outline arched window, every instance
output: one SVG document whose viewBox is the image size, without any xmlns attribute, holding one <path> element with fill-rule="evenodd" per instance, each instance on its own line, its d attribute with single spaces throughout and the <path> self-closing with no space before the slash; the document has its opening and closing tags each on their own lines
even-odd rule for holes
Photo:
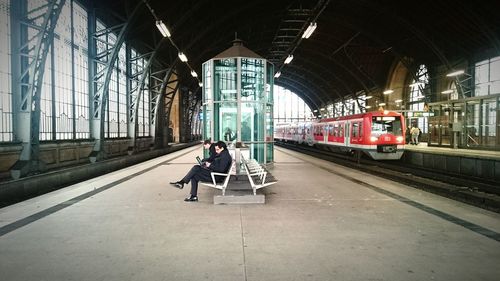
<svg viewBox="0 0 500 281">
<path fill-rule="evenodd" d="M 408 98 L 408 109 L 414 112 L 423 112 L 425 103 L 424 98 L 425 98 L 424 91 L 428 86 L 429 82 L 429 78 L 428 73 L 426 66 L 422 64 L 418 68 L 415 74 L 415 76 L 410 84 L 410 90 Z M 427 132 L 427 123 L 426 118 L 418 116 L 416 118 L 412 118 L 411 122 L 417 125 L 422 132 L 425 133 Z M 411 123 L 407 125 L 412 125 Z"/>
<path fill-rule="evenodd" d="M 298 96 L 293 92 L 289 90 L 279 86 L 274 85 L 274 124 L 285 123 L 292 123 L 309 120 L 311 119 L 312 114 L 311 110 L 307 104 Z"/>
</svg>

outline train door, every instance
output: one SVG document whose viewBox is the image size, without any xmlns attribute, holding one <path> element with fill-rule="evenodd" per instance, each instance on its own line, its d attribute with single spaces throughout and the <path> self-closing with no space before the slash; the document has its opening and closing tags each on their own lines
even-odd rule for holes
<svg viewBox="0 0 500 281">
<path fill-rule="evenodd" d="M 323 142 L 326 143 L 327 143 L 328 139 L 329 129 L 329 124 L 327 123 L 328 124 L 323 124 L 322 128 L 323 138 Z"/>
<path fill-rule="evenodd" d="M 344 138 L 345 143 L 344 143 L 346 147 L 350 146 L 350 135 L 351 137 L 350 129 L 350 121 L 346 121 L 345 123 Z"/>
<path fill-rule="evenodd" d="M 310 146 L 312 146 L 315 142 L 314 136 L 313 132 L 314 128 L 312 124 L 309 123 L 305 125 L 304 132 L 304 142 Z"/>
</svg>

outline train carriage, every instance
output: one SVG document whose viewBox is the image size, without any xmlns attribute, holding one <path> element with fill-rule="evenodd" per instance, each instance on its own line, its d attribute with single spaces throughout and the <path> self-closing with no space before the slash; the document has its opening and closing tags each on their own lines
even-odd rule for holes
<svg viewBox="0 0 500 281">
<path fill-rule="evenodd" d="M 292 125 L 285 125 L 277 126 L 275 132 L 275 139 L 281 141 L 289 141 L 301 144 L 314 145 L 319 148 L 333 151 L 356 152 L 361 152 L 366 154 L 376 160 L 389 160 L 400 159 L 404 151 L 404 118 L 400 113 L 389 111 L 375 111 L 371 112 L 335 118 L 323 119 L 319 121 Z"/>
</svg>

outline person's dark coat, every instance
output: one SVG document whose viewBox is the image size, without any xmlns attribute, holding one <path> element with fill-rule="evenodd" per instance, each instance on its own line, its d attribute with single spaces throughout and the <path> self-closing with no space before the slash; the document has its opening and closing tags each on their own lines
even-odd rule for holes
<svg viewBox="0 0 500 281">
<path fill-rule="evenodd" d="M 215 172 L 226 173 L 230 167 L 232 163 L 232 158 L 228 150 L 226 149 L 225 149 L 217 155 L 216 156 L 214 160 L 209 167 L 210 170 Z"/>
<path fill-rule="evenodd" d="M 406 142 L 407 144 L 411 142 L 411 129 L 408 127 L 406 130 L 405 134 Z"/>
</svg>

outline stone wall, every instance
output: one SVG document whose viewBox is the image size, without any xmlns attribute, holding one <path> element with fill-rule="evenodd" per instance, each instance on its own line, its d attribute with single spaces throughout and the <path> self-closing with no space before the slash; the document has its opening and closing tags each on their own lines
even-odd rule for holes
<svg viewBox="0 0 500 281">
<path fill-rule="evenodd" d="M 89 156 L 94 146 L 94 141 L 90 140 L 84 141 L 66 141 L 41 143 L 40 148 L 40 160 L 45 163 L 47 170 L 54 170 L 66 167 L 74 166 L 80 164 L 90 163 Z M 11 180 L 10 169 L 19 159 L 22 148 L 21 143 L 13 143 L 9 144 L 2 144 L 0 147 L 0 181 Z M 130 143 L 129 139 L 115 139 L 113 140 L 107 140 L 104 145 L 104 150 L 108 158 L 112 158 L 122 156 L 129 154 L 128 148 Z M 143 151 L 147 151 L 151 149 L 153 144 L 153 139 L 149 137 L 136 139 L 136 149 L 135 153 Z"/>
</svg>

